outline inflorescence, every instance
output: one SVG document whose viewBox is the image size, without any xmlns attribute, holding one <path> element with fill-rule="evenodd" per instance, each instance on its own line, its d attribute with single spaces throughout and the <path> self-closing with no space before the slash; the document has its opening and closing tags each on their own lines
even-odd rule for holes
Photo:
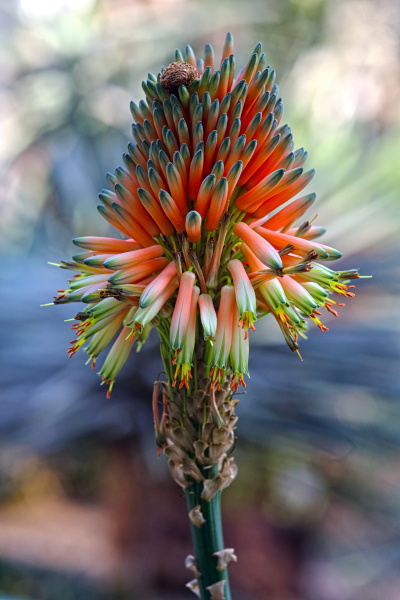
<svg viewBox="0 0 400 600">
<path fill-rule="evenodd" d="M 272 314 L 291 350 L 299 352 L 298 338 L 305 336 L 310 319 L 323 331 L 328 329 L 320 320 L 322 308 L 338 316 L 334 306 L 342 306 L 331 295 L 354 296 L 348 281 L 359 277 L 357 270 L 335 271 L 324 265 L 342 256 L 337 250 L 316 241 L 326 230 L 301 217 L 315 201 L 315 193 L 298 196 L 314 176 L 314 170 L 304 170 L 307 153 L 303 148 L 295 150 L 290 126 L 281 124 L 283 106 L 275 80 L 275 73 L 258 43 L 247 64 L 236 73 L 232 36 L 227 34 L 218 70 L 215 66 L 213 49 L 207 43 L 203 59 L 197 60 L 189 45 L 184 56 L 178 49 L 173 63 L 142 84 L 146 100 L 131 104 L 133 139 L 123 157 L 124 166 L 107 176 L 110 189 L 101 191 L 99 213 L 122 234 L 119 238 L 81 237 L 73 241 L 83 251 L 59 266 L 75 271 L 67 289 L 61 290 L 53 303 L 84 302 L 73 326 L 76 336 L 69 349 L 70 357 L 83 345 L 94 367 L 98 355 L 112 343 L 99 374 L 110 389 L 136 343 L 139 350 L 153 327 L 158 330 L 169 382 L 180 387 L 192 385 L 195 346 L 201 338 L 204 349 L 204 359 L 213 389 L 229 377 L 232 391 L 245 384 L 244 375 L 248 375 L 249 333 L 257 319 Z"/>
</svg>

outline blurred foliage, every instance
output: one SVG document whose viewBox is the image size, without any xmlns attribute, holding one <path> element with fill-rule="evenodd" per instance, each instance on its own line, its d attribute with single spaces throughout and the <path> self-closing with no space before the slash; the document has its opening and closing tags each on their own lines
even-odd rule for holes
<svg viewBox="0 0 400 600">
<path fill-rule="evenodd" d="M 355 262 L 375 279 L 357 286 L 357 298 L 343 311 L 327 337 L 312 333 L 304 346 L 304 364 L 276 343 L 274 324 L 256 330 L 248 394 L 240 399 L 240 442 L 236 449 L 241 474 L 225 498 L 228 511 L 239 511 L 243 523 L 256 506 L 259 524 L 272 523 L 305 539 L 297 582 L 297 598 L 307 600 L 397 600 L 400 595 L 400 541 L 398 535 L 400 488 L 399 454 L 400 432 L 398 316 L 399 234 L 398 203 L 400 188 L 399 150 L 400 93 L 399 0 L 204 0 L 3 0 L 0 4 L 1 159 L 0 243 L 6 266 L 0 303 L 2 331 L 15 331 L 0 341 L 3 357 L 0 470 L 3 506 L 22 503 L 51 494 L 88 503 L 98 499 L 109 439 L 124 439 L 142 434 L 142 458 L 152 484 L 166 476 L 155 454 L 148 399 L 152 381 L 160 370 L 156 342 L 152 339 L 122 378 L 110 405 L 77 357 L 73 369 L 60 350 L 69 336 L 62 319 L 71 316 L 63 307 L 50 314 L 35 306 L 48 300 L 65 276 L 46 270 L 45 261 L 68 257 L 72 249 L 71 236 L 106 233 L 108 227 L 95 210 L 96 195 L 106 184 L 105 173 L 116 168 L 130 136 L 129 100 L 141 100 L 141 80 L 173 59 L 174 49 L 190 43 L 197 52 L 210 41 L 218 56 L 226 31 L 234 33 L 237 65 L 244 63 L 256 42 L 261 41 L 275 70 L 285 105 L 284 119 L 293 129 L 296 144 L 309 150 L 309 166 L 318 169 L 312 188 L 318 192 L 319 223 L 328 226 L 327 243 L 342 249 L 349 264 Z M 104 597 L 78 578 L 8 564 L 0 567 L 0 589 L 15 595 L 60 600 Z M 265 598 L 261 582 L 243 589 L 244 598 Z M 130 401 L 133 387 L 137 392 L 134 407 Z"/>
</svg>

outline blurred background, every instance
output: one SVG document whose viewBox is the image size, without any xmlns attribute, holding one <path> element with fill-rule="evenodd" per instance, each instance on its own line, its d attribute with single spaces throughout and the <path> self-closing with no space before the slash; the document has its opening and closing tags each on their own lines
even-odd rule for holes
<svg viewBox="0 0 400 600">
<path fill-rule="evenodd" d="M 400 43 L 400 4 L 398 0 L 186 0 L 1 0 L 0 5 L 1 195 L 0 239 L 2 262 L 0 305 L 1 340 L 0 479 L 0 595 L 41 600 L 185 600 L 192 596 L 183 586 L 191 577 L 183 562 L 191 549 L 185 506 L 180 489 L 170 479 L 164 458 L 157 456 L 150 409 L 151 386 L 161 368 L 154 337 L 124 368 L 109 402 L 81 353 L 68 362 L 65 351 L 72 333 L 64 320 L 74 316 L 73 306 L 39 308 L 63 287 L 68 273 L 46 264 L 69 258 L 75 251 L 70 238 L 110 233 L 96 209 L 97 193 L 106 185 L 105 174 L 120 165 L 130 136 L 129 100 L 141 100 L 141 81 L 173 60 L 175 49 L 190 43 L 197 53 L 210 41 L 218 57 L 227 30 L 234 34 L 237 65 L 244 63 L 259 40 L 276 72 L 285 107 L 284 121 L 293 129 L 296 146 L 308 149 L 310 166 L 318 170 L 311 190 L 318 192 L 318 223 L 328 227 L 326 242 L 345 253 L 337 268 L 359 267 L 374 279 L 357 281 L 356 298 L 349 300 L 337 319 L 324 319 L 331 331 L 322 335 L 316 327 L 302 345 L 303 363 L 287 349 L 276 326 L 267 319 L 256 327 L 250 365 L 251 381 L 240 401 L 237 453 L 239 477 L 224 495 L 226 547 L 234 547 L 240 559 L 230 570 L 236 600 L 398 600 L 400 596 L 400 422 L 399 345 Z"/>
</svg>

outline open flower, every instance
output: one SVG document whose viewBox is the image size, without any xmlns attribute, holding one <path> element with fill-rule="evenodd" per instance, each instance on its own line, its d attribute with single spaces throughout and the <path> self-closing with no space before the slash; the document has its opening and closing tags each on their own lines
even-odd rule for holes
<svg viewBox="0 0 400 600">
<path fill-rule="evenodd" d="M 248 276 L 241 261 L 234 259 L 227 264 L 227 268 L 232 275 L 235 291 L 236 301 L 239 313 L 238 325 L 245 329 L 245 337 L 247 340 L 248 334 L 248 328 L 255 329 L 253 323 L 257 319 L 256 310 L 256 295 Z"/>
<path fill-rule="evenodd" d="M 247 333 L 242 327 L 235 327 L 235 324 L 240 317 L 240 312 L 237 305 L 234 310 L 233 321 L 233 333 L 230 354 L 230 360 L 232 369 L 232 373 L 230 386 L 232 390 L 237 391 L 239 384 L 246 387 L 244 380 L 244 374 L 249 375 L 248 369 L 249 347 L 249 341 Z"/>
<path fill-rule="evenodd" d="M 171 321 L 170 332 L 170 347 L 174 352 L 174 358 L 172 362 L 175 363 L 180 352 L 182 351 L 186 337 L 190 321 L 192 293 L 196 277 L 191 271 L 186 271 L 182 276 L 180 282 L 178 296 L 176 300 L 175 306 Z"/>
<path fill-rule="evenodd" d="M 209 294 L 201 294 L 198 301 L 200 313 L 201 321 L 203 327 L 204 335 L 204 339 L 209 341 L 212 343 L 215 339 L 216 332 L 217 326 L 217 317 L 212 298 Z"/>
<path fill-rule="evenodd" d="M 183 335 L 183 349 L 177 356 L 173 385 L 175 385 L 180 372 L 181 381 L 179 385 L 180 388 L 185 385 L 189 389 L 189 381 L 192 377 L 191 368 L 193 365 L 193 355 L 195 346 L 196 334 L 197 310 L 197 306 L 200 290 L 197 286 L 193 286 L 190 297 L 189 314 L 188 323 Z"/>
<path fill-rule="evenodd" d="M 335 271 L 323 264 L 341 257 L 340 252 L 318 241 L 326 231 L 303 216 L 315 201 L 315 193 L 298 196 L 313 178 L 314 170 L 305 170 L 307 152 L 302 148 L 295 150 L 291 127 L 282 123 L 283 107 L 275 80 L 275 71 L 266 65 L 266 57 L 258 43 L 245 66 L 236 72 L 232 38 L 228 33 L 219 65 L 209 44 L 203 59 L 197 60 L 190 46 L 184 55 L 178 50 L 174 62 L 143 83 L 144 99 L 138 105 L 132 102 L 133 138 L 123 159 L 125 164 L 107 177 L 111 188 L 100 193 L 100 213 L 119 233 L 119 237 L 84 237 L 73 240 L 80 249 L 71 262 L 61 262 L 60 267 L 74 271 L 65 290 L 59 290 L 55 303 L 83 302 L 84 307 L 76 316 L 76 338 L 71 342 L 70 356 L 84 345 L 93 362 L 112 345 L 99 375 L 112 386 L 135 341 L 140 348 L 154 326 L 160 334 L 162 352 L 170 383 L 190 388 L 195 347 L 200 346 L 197 356 L 211 372 L 212 386 L 219 386 L 230 377 L 234 391 L 248 372 L 248 332 L 257 318 L 272 314 L 292 351 L 299 351 L 298 336 L 304 337 L 310 319 L 323 331 L 321 311 L 325 309 L 336 316 L 335 306 L 342 306 L 331 294 L 352 297 L 350 281 L 358 277 L 357 270 Z M 199 313 L 202 328 L 197 326 Z"/>
<path fill-rule="evenodd" d="M 233 286 L 226 285 L 222 287 L 217 322 L 216 339 L 212 349 L 211 369 L 209 374 L 212 378 L 211 388 L 217 385 L 218 389 L 224 380 L 229 364 L 229 357 L 232 345 L 233 331 L 233 327 L 238 327 L 233 321 L 236 312 L 235 293 Z"/>
</svg>

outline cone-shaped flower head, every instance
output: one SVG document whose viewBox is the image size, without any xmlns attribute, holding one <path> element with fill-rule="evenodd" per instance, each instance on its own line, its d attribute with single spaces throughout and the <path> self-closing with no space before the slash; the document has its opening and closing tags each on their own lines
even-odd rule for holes
<svg viewBox="0 0 400 600">
<path fill-rule="evenodd" d="M 230 376 L 233 389 L 244 382 L 248 357 L 248 333 L 256 319 L 272 313 L 292 351 L 298 351 L 298 336 L 304 336 L 310 319 L 322 330 L 327 330 L 320 319 L 322 308 L 337 316 L 331 294 L 353 297 L 348 283 L 359 276 L 357 270 L 335 271 L 321 263 L 341 258 L 339 251 L 318 242 L 325 230 L 302 216 L 315 202 L 315 193 L 298 196 L 313 178 L 314 170 L 305 170 L 307 152 L 302 148 L 295 150 L 290 126 L 281 123 L 284 108 L 275 83 L 275 72 L 267 63 L 258 43 L 245 66 L 236 71 L 232 36 L 228 33 L 219 64 L 210 45 L 206 46 L 204 59 L 197 59 L 188 45 L 185 56 L 177 50 L 174 62 L 143 82 L 144 100 L 131 104 L 133 137 L 120 167 L 106 177 L 111 188 L 100 193 L 99 213 L 119 232 L 115 237 L 83 237 L 73 240 L 79 251 L 70 262 L 61 262 L 60 267 L 74 271 L 66 289 L 59 291 L 54 303 L 83 302 L 75 318 L 76 339 L 71 342 L 70 356 L 83 345 L 93 362 L 111 345 L 100 374 L 111 388 L 134 343 L 143 344 L 153 326 L 159 331 L 163 356 L 169 379 L 190 388 L 194 348 L 206 340 L 202 360 L 210 368 L 213 387 Z M 202 327 L 195 326 L 199 313 Z"/>
</svg>

